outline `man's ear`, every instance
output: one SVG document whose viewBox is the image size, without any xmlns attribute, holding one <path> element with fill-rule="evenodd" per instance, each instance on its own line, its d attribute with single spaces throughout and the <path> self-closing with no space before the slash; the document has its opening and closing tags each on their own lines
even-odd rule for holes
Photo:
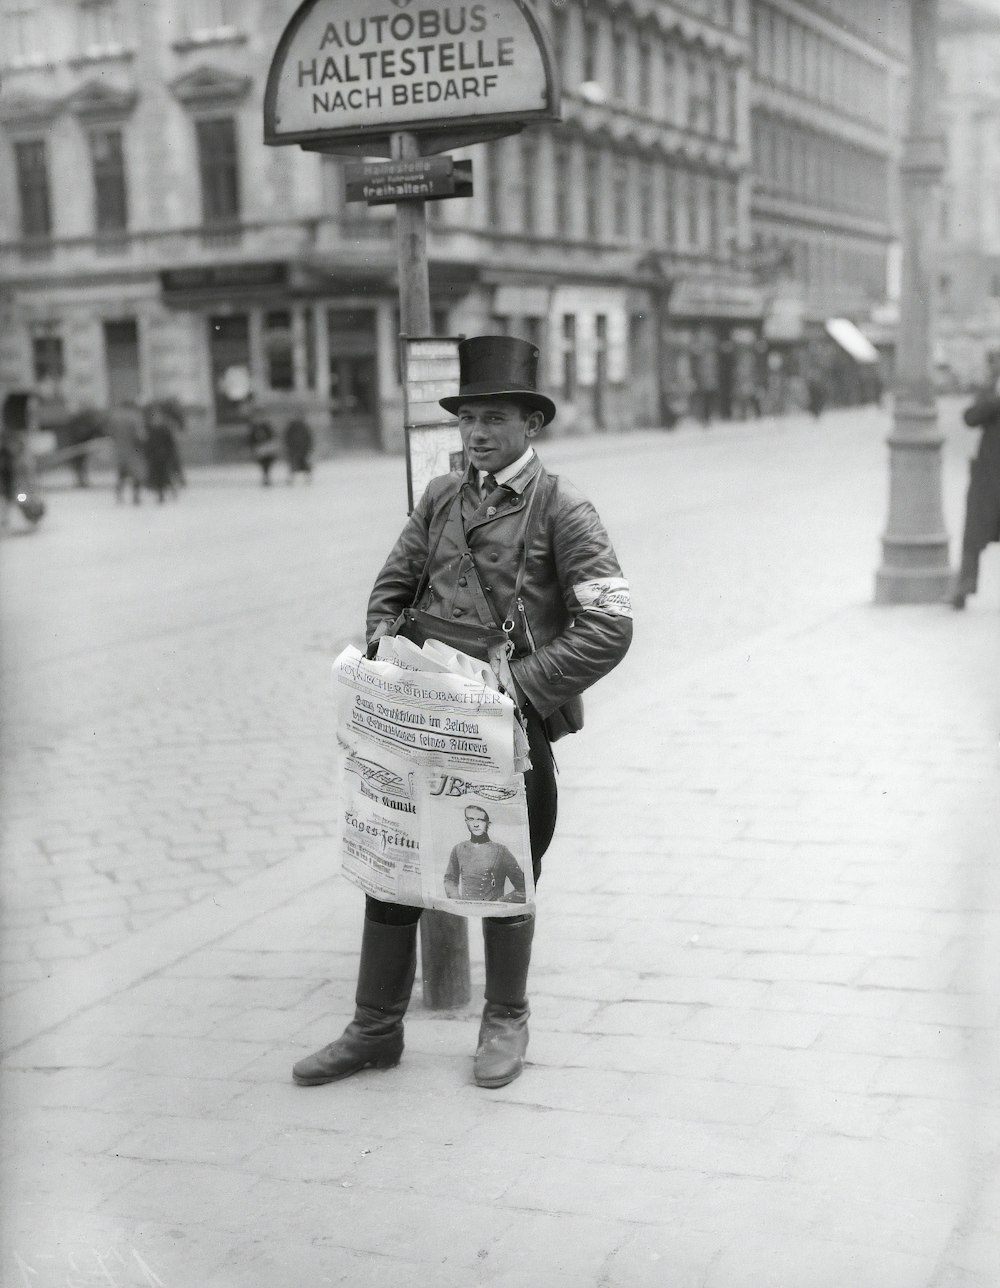
<svg viewBox="0 0 1000 1288">
<path fill-rule="evenodd" d="M 544 420 L 544 414 L 539 410 L 532 410 L 528 415 L 526 421 L 526 434 L 529 438 L 535 436 L 543 426 Z"/>
</svg>

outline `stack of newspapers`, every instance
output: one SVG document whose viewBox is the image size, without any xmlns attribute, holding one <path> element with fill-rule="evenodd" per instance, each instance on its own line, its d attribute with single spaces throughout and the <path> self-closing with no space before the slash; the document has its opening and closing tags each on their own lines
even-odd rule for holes
<svg viewBox="0 0 1000 1288">
<path fill-rule="evenodd" d="M 503 916 L 523 913 L 534 905 L 534 894 L 523 775 L 529 767 L 527 740 L 510 697 L 501 691 L 491 666 L 432 639 L 420 646 L 398 636 L 380 638 L 377 656 L 370 661 L 355 647 L 347 647 L 334 662 L 338 751 L 339 835 L 342 871 L 349 880 L 378 899 L 469 915 Z"/>
</svg>

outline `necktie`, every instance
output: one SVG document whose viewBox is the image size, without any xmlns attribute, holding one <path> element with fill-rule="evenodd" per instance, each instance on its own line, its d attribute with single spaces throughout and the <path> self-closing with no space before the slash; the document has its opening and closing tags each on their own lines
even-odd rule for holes
<svg viewBox="0 0 1000 1288">
<path fill-rule="evenodd" d="M 495 477 L 492 473 L 488 473 L 482 478 L 481 493 L 483 500 L 490 495 L 496 490 L 498 485 Z"/>
</svg>

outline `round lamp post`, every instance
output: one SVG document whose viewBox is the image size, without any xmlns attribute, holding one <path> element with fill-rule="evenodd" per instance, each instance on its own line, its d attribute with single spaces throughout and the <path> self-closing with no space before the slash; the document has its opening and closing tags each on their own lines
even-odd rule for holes
<svg viewBox="0 0 1000 1288">
<path fill-rule="evenodd" d="M 902 190 L 902 274 L 893 425 L 889 438 L 889 515 L 882 541 L 884 558 L 875 578 L 875 602 L 888 604 L 936 602 L 946 598 L 952 578 L 948 560 L 948 537 L 943 518 L 941 472 L 943 436 L 939 430 L 932 372 L 938 189 L 946 158 L 938 108 L 937 33 L 937 0 L 911 0 L 911 73 L 909 91 L 908 132 L 904 140 L 901 164 Z"/>
</svg>

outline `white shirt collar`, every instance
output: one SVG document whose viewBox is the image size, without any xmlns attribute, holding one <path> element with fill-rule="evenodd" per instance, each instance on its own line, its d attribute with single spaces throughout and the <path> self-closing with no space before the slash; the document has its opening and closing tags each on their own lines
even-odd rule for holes
<svg viewBox="0 0 1000 1288">
<path fill-rule="evenodd" d="M 513 462 L 496 472 L 494 476 L 498 486 L 504 484 L 521 472 L 527 465 L 535 454 L 533 449 L 530 445 L 523 455 Z M 488 471 L 478 471 L 480 487 Z"/>
</svg>

